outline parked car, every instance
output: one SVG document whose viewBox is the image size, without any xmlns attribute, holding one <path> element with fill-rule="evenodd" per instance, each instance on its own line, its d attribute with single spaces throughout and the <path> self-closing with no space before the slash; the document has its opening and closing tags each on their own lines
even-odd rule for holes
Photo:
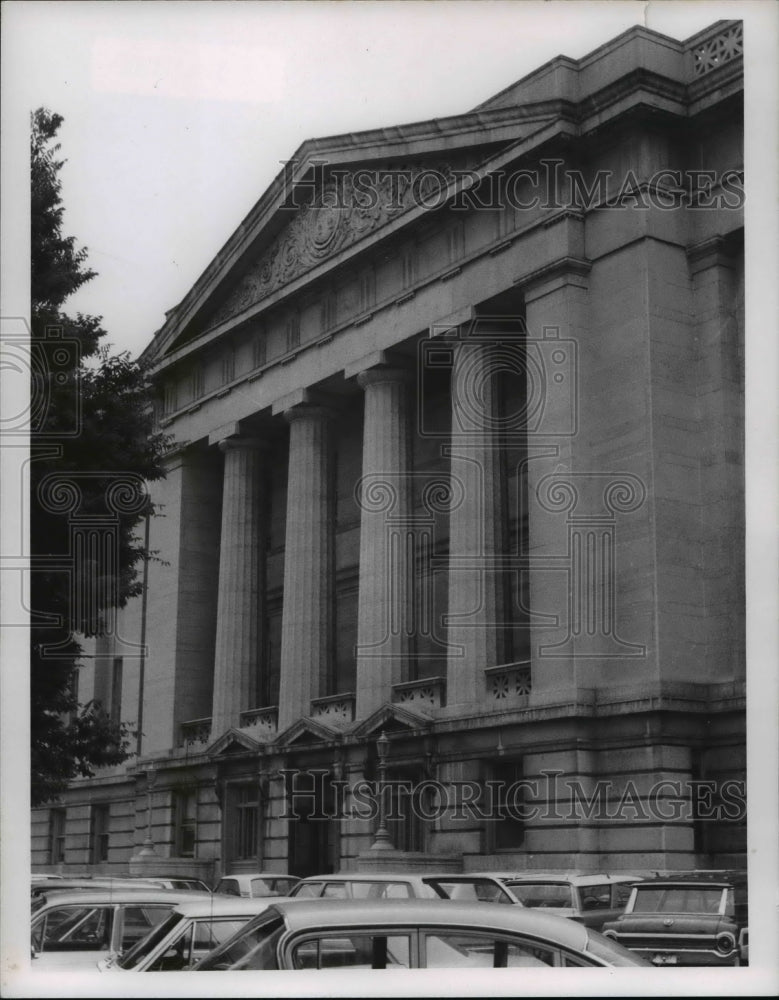
<svg viewBox="0 0 779 1000">
<path fill-rule="evenodd" d="M 123 954 L 113 953 L 98 963 L 99 971 L 153 972 L 158 971 L 186 971 L 218 945 L 236 933 L 252 918 L 264 911 L 271 902 L 271 898 L 257 899 L 236 898 L 230 895 L 213 895 L 208 898 L 188 899 L 180 904 L 143 938 Z"/>
<path fill-rule="evenodd" d="M 138 887 L 127 889 L 114 887 L 52 892 L 41 897 L 33 904 L 31 938 L 35 967 L 44 970 L 64 967 L 73 968 L 94 968 L 96 962 L 110 952 L 121 952 L 131 947 L 161 921 L 182 901 L 193 896 L 190 892 Z M 210 895 L 202 894 L 201 899 L 211 899 Z"/>
<path fill-rule="evenodd" d="M 311 876 L 301 880 L 289 894 L 294 898 L 370 899 L 436 898 L 494 902 L 514 904 L 518 901 L 493 875 L 447 874 L 411 875 L 396 873 L 383 873 L 363 874 L 345 872 L 331 875 Z"/>
<path fill-rule="evenodd" d="M 417 899 L 355 901 L 295 900 L 275 902 L 197 964 L 193 971 L 236 970 L 273 970 L 427 968 L 457 968 L 645 966 L 644 960 L 582 925 L 515 906 L 475 906 L 471 903 Z"/>
<path fill-rule="evenodd" d="M 299 877 L 276 873 L 250 873 L 248 874 L 235 874 L 222 877 L 214 888 L 214 894 L 225 894 L 247 898 L 261 898 L 271 896 L 286 896 L 291 895 L 291 891 L 300 880 Z"/>
<path fill-rule="evenodd" d="M 522 871 L 493 873 L 524 906 L 536 909 L 540 908 L 552 910 L 555 915 L 567 917 L 597 930 L 623 912 L 631 893 L 632 886 L 641 877 L 634 874 L 599 874 L 570 871 L 566 872 L 538 872 Z"/>
<path fill-rule="evenodd" d="M 152 877 L 154 882 L 164 888 L 170 889 L 210 893 L 212 888 L 204 881 L 198 878 L 192 877 L 183 877 L 178 875 L 168 876 L 155 876 Z"/>
<path fill-rule="evenodd" d="M 698 873 L 660 877 L 635 884 L 624 913 L 604 926 L 604 935 L 648 958 L 656 966 L 730 966 L 748 963 L 747 902 L 747 872 Z"/>
<path fill-rule="evenodd" d="M 85 876 L 50 880 L 39 880 L 31 882 L 31 900 L 38 900 L 42 897 L 48 897 L 54 892 L 92 891 L 98 889 L 134 889 L 143 890 L 167 888 L 162 881 L 108 876 L 102 877 Z"/>
</svg>

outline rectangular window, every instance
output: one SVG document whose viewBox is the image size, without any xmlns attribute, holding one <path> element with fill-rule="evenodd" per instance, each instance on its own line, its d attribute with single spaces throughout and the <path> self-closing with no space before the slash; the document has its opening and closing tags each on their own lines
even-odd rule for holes
<svg viewBox="0 0 779 1000">
<path fill-rule="evenodd" d="M 165 384 L 164 391 L 164 412 L 167 414 L 174 412 L 177 408 L 177 387 L 175 382 L 170 381 Z"/>
<path fill-rule="evenodd" d="M 232 382 L 234 378 L 235 368 L 235 357 L 233 348 L 227 348 L 221 359 L 221 381 L 223 385 Z"/>
<path fill-rule="evenodd" d="M 300 315 L 296 312 L 288 316 L 286 327 L 286 335 L 287 351 L 295 350 L 300 344 Z"/>
<path fill-rule="evenodd" d="M 176 849 L 179 857 L 194 857 L 196 852 L 197 830 L 197 790 L 183 790 L 176 793 Z"/>
<path fill-rule="evenodd" d="M 523 779 L 523 768 L 521 759 L 493 764 L 493 780 L 498 783 L 494 787 L 494 805 L 496 812 L 496 820 L 490 824 L 493 830 L 495 850 L 514 850 L 520 848 L 524 842 L 523 789 L 516 784 Z"/>
<path fill-rule="evenodd" d="M 55 808 L 50 810 L 49 825 L 49 862 L 52 864 L 59 864 L 64 862 L 65 858 L 65 839 L 66 817 L 66 809 L 62 808 Z"/>
<path fill-rule="evenodd" d="M 372 268 L 363 272 L 360 277 L 359 295 L 360 299 L 360 311 L 363 312 L 367 311 L 375 305 L 376 293 L 376 289 L 375 274 Z"/>
<path fill-rule="evenodd" d="M 463 221 L 461 219 L 456 221 L 447 233 L 448 253 L 450 263 L 454 263 L 464 256 L 465 248 L 465 233 Z"/>
<path fill-rule="evenodd" d="M 236 797 L 235 848 L 235 860 L 246 860 L 256 858 L 258 853 L 259 813 L 259 807 L 258 790 L 256 785 L 243 785 L 238 787 Z"/>
<path fill-rule="evenodd" d="M 253 345 L 253 366 L 256 370 L 266 364 L 266 349 L 267 337 L 265 329 L 263 325 L 254 336 Z"/>
<path fill-rule="evenodd" d="M 409 287 L 415 283 L 417 276 L 417 251 L 415 246 L 411 245 L 404 249 L 401 256 L 401 278 L 403 287 Z"/>
<path fill-rule="evenodd" d="M 337 299 L 335 291 L 329 291 L 324 295 L 321 305 L 321 316 L 320 323 L 322 331 L 328 331 L 337 324 Z"/>
<path fill-rule="evenodd" d="M 90 823 L 90 864 L 97 864 L 108 860 L 109 844 L 109 833 L 110 805 L 106 803 L 91 806 Z"/>
<path fill-rule="evenodd" d="M 204 392 L 204 373 L 202 363 L 196 362 L 191 373 L 191 393 L 192 399 L 196 400 L 203 396 Z"/>
<path fill-rule="evenodd" d="M 123 657 L 114 657 L 112 666 L 111 707 L 110 715 L 112 723 L 118 726 L 121 720 L 122 698 L 123 664 Z"/>
</svg>

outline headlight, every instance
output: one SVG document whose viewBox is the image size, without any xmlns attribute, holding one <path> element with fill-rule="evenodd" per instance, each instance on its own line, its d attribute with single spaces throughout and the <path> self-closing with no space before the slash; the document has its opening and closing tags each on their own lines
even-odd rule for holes
<svg viewBox="0 0 779 1000">
<path fill-rule="evenodd" d="M 718 934 L 716 938 L 716 946 L 718 951 L 722 954 L 727 954 L 734 950 L 736 946 L 736 940 L 734 935 L 731 932 L 725 931 Z"/>
</svg>

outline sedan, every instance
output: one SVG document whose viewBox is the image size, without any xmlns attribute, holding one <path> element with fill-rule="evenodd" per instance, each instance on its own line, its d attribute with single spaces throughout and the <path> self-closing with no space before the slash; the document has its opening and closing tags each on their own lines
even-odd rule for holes
<svg viewBox="0 0 779 1000">
<path fill-rule="evenodd" d="M 234 970 L 271 970 L 464 968 L 647 966 L 645 960 L 578 923 L 516 907 L 426 900 L 336 901 L 298 900 L 274 903 L 200 962 L 193 971 Z"/>
</svg>

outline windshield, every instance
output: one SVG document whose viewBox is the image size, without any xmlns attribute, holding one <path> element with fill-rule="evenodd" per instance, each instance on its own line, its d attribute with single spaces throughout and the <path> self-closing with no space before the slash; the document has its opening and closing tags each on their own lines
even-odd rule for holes
<svg viewBox="0 0 779 1000">
<path fill-rule="evenodd" d="M 140 940 L 124 955 L 117 962 L 118 967 L 124 969 L 131 969 L 141 962 L 157 945 L 162 940 L 170 933 L 172 929 L 184 919 L 183 915 L 178 913 L 172 913 L 145 937 Z"/>
<path fill-rule="evenodd" d="M 488 879 L 433 879 L 424 879 L 438 894 L 444 898 L 455 900 L 496 902 L 509 904 L 513 902 L 507 893 L 496 883 Z"/>
<path fill-rule="evenodd" d="M 631 912 L 655 913 L 659 912 L 715 914 L 719 912 L 723 891 L 722 887 L 678 886 L 647 888 L 638 886 Z"/>
<path fill-rule="evenodd" d="M 508 882 L 509 888 L 524 906 L 534 908 L 552 908 L 559 909 L 572 908 L 572 899 L 571 888 L 568 884 L 552 883 L 538 883 Z"/>
<path fill-rule="evenodd" d="M 214 950 L 195 966 L 194 971 L 223 970 L 229 969 L 236 970 L 277 969 L 276 944 L 284 928 L 283 919 L 279 913 L 271 908 L 268 912 L 253 920 L 238 933 Z"/>
</svg>

